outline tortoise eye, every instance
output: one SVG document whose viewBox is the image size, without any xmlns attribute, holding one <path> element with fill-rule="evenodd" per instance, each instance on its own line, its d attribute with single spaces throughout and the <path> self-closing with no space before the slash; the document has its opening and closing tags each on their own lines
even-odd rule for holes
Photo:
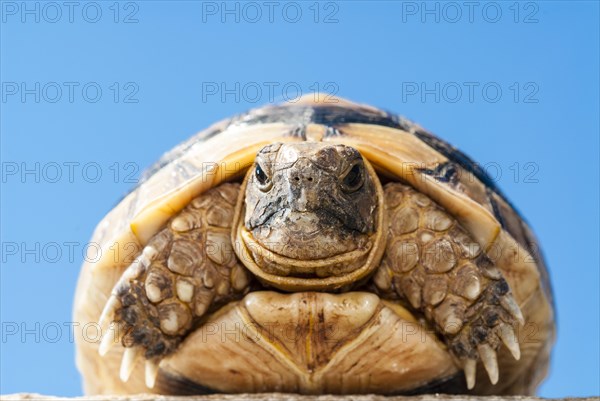
<svg viewBox="0 0 600 401">
<path fill-rule="evenodd" d="M 259 164 L 257 163 L 255 167 L 255 176 L 258 183 L 259 189 L 263 190 L 264 191 L 268 190 L 270 186 L 270 181 L 267 175 Z"/>
<path fill-rule="evenodd" d="M 359 189 L 362 185 L 364 181 L 363 167 L 361 163 L 355 163 L 350 169 L 343 178 L 342 183 L 342 188 L 347 192 L 353 192 Z"/>
</svg>

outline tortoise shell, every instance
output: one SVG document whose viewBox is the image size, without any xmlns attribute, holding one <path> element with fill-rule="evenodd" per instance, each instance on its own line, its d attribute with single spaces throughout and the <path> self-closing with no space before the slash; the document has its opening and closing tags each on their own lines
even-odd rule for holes
<svg viewBox="0 0 600 401">
<path fill-rule="evenodd" d="M 74 318 L 81 324 L 97 322 L 113 288 L 129 265 L 139 257 L 143 249 L 164 226 L 195 199 L 217 187 L 217 195 L 206 195 L 214 202 L 228 203 L 233 211 L 235 201 L 224 183 L 240 181 L 254 162 L 257 152 L 266 145 L 277 143 L 317 142 L 346 145 L 357 149 L 370 164 L 383 182 L 398 182 L 428 197 L 455 219 L 502 273 L 527 323 L 518 334 L 522 356 L 517 362 L 506 352 L 499 352 L 498 361 L 502 375 L 496 387 L 489 384 L 483 369 L 478 369 L 476 393 L 532 393 L 545 375 L 554 334 L 554 316 L 551 289 L 545 264 L 531 229 L 495 184 L 475 162 L 452 146 L 408 120 L 375 108 L 329 97 L 327 102 L 316 102 L 310 94 L 294 103 L 263 107 L 213 125 L 168 152 L 142 176 L 140 182 L 98 225 L 92 239 L 102 249 L 101 258 L 83 265 L 75 297 Z M 276 292 L 250 292 L 245 298 L 231 302 L 210 316 L 186 338 L 177 351 L 161 362 L 161 372 L 152 391 L 172 393 L 287 391 L 305 393 L 367 393 L 460 392 L 467 391 L 460 369 L 443 344 L 418 315 L 401 305 L 392 304 L 368 293 L 355 297 L 324 292 L 308 292 L 283 295 Z M 98 344 L 77 338 L 77 364 L 83 375 L 86 393 L 134 393 L 151 391 L 144 385 L 143 372 L 136 369 L 127 383 L 120 381 L 117 373 L 123 349 L 114 350 L 102 359 L 98 355 Z M 301 316 L 337 316 L 337 333 L 309 337 L 279 338 L 277 345 L 254 332 L 262 341 L 229 343 L 207 334 L 207 330 L 224 324 L 236 327 L 255 327 L 270 321 L 279 313 L 282 326 L 303 327 L 312 319 Z M 398 328 L 408 324 L 419 335 L 399 338 Z M 309 305 L 304 312 L 291 312 L 292 305 Z M 232 336 L 253 337 L 249 333 L 235 329 Z M 353 349 L 352 353 L 339 353 L 344 347 Z"/>
</svg>

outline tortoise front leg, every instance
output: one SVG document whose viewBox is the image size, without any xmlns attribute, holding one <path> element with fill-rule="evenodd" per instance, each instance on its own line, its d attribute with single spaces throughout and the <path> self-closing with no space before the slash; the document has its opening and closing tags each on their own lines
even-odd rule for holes
<svg viewBox="0 0 600 401">
<path fill-rule="evenodd" d="M 406 300 L 410 307 L 420 312 L 444 339 L 453 355 L 458 358 L 464 369 L 468 388 L 474 388 L 476 361 L 481 359 L 493 385 L 497 382 L 499 376 L 496 351 L 503 342 L 516 359 L 520 359 L 520 348 L 515 333 L 518 324 L 523 324 L 523 316 L 501 271 L 495 267 L 479 246 L 453 218 L 426 196 L 407 186 L 397 183 L 390 183 L 385 186 L 386 203 L 389 219 L 388 244 L 382 262 L 373 279 L 376 289 L 383 298 Z"/>
<path fill-rule="evenodd" d="M 230 243 L 230 230 L 239 189 L 239 184 L 223 184 L 194 199 L 186 208 L 168 222 L 164 229 L 155 235 L 144 248 L 142 253 L 125 271 L 115 286 L 100 318 L 100 326 L 109 329 L 102 339 L 99 351 L 102 356 L 115 344 L 121 342 L 125 348 L 120 373 L 121 380 L 127 381 L 139 357 L 143 355 L 146 360 L 146 384 L 152 389 L 158 370 L 158 364 L 162 358 L 173 352 L 189 332 L 195 328 L 203 317 L 229 301 L 242 298 L 249 288 L 250 276 L 245 267 L 237 260 Z"/>
</svg>

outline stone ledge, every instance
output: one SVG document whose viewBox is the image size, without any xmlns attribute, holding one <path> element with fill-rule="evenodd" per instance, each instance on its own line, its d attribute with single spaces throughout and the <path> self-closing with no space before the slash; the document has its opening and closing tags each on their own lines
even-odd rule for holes
<svg viewBox="0 0 600 401">
<path fill-rule="evenodd" d="M 19 401 L 23 400 L 36 401 L 447 401 L 476 401 L 484 399 L 488 401 L 537 401 L 550 400 L 545 398 L 526 396 L 472 396 L 462 395 L 454 396 L 439 394 L 416 396 L 395 396 L 363 395 L 347 396 L 321 395 L 317 396 L 275 393 L 253 394 L 242 394 L 228 395 L 220 394 L 197 396 L 168 396 L 149 394 L 105 396 L 57 397 L 26 393 L 4 395 L 0 396 L 1 401 Z M 552 400 L 568 401 L 600 401 L 600 397 L 594 397 L 574 398 L 569 397 Z"/>
</svg>

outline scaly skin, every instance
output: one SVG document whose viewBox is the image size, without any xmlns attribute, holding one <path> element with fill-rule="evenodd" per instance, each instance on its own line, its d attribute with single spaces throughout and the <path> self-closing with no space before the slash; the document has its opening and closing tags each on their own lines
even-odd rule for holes
<svg viewBox="0 0 600 401">
<path fill-rule="evenodd" d="M 495 352 L 504 341 L 515 358 L 519 359 L 519 347 L 514 333 L 523 319 L 520 311 L 501 272 L 492 263 L 479 246 L 455 220 L 429 198 L 408 186 L 398 183 L 389 183 L 384 188 L 389 225 L 387 248 L 381 263 L 373 278 L 374 287 L 383 299 L 404 300 L 413 309 L 423 314 L 427 321 L 432 323 L 445 340 L 450 350 L 464 368 L 469 388 L 473 388 L 475 377 L 475 362 L 480 356 L 493 384 L 499 379 Z"/>
</svg>

